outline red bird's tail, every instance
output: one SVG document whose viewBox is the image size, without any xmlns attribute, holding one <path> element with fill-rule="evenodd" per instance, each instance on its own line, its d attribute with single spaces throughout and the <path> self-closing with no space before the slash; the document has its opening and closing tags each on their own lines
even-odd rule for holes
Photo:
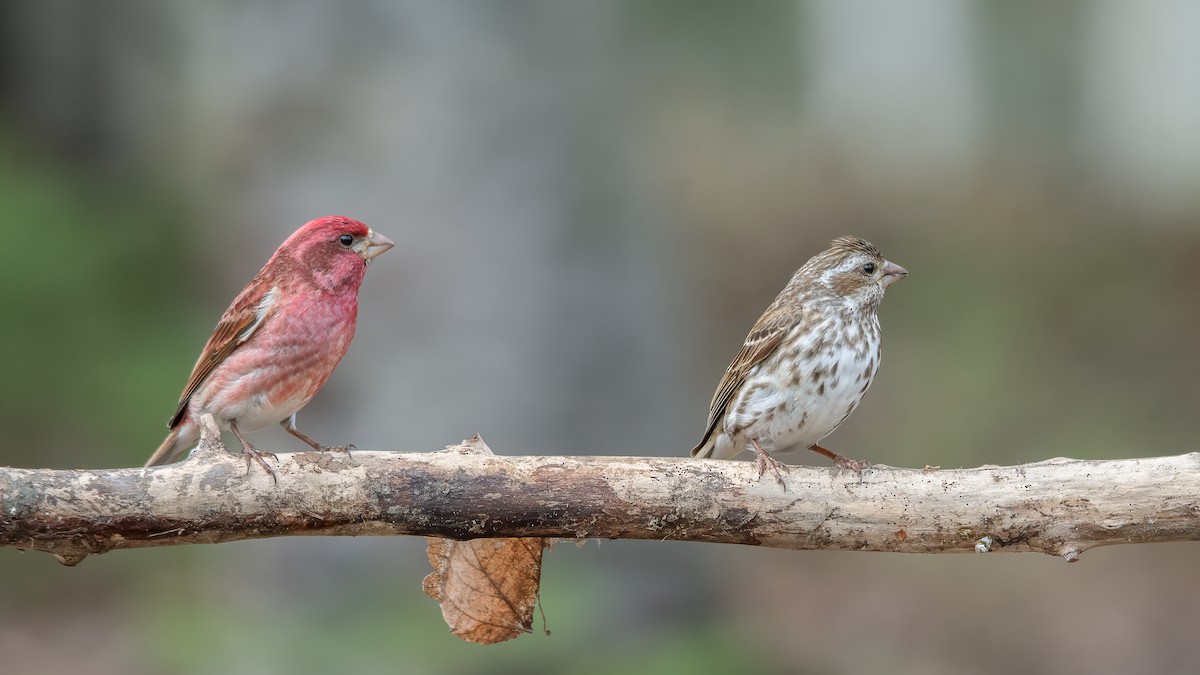
<svg viewBox="0 0 1200 675">
<path fill-rule="evenodd" d="M 154 466 L 171 463 L 179 458 L 179 457 L 186 448 L 186 444 L 180 442 L 179 435 L 179 427 L 177 427 L 170 432 L 166 438 L 144 465 L 146 467 Z"/>
</svg>

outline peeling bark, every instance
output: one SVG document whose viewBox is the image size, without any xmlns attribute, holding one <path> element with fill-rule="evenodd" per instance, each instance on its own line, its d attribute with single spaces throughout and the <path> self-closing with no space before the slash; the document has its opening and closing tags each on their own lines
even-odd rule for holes
<svg viewBox="0 0 1200 675">
<path fill-rule="evenodd" d="M 785 489 L 769 478 L 759 481 L 752 463 L 679 458 L 487 456 L 456 451 L 456 445 L 440 453 L 356 452 L 352 455 L 310 452 L 278 455 L 276 486 L 267 473 L 225 450 L 211 427 L 196 450 L 186 462 L 151 469 L 61 470 L 0 469 L 0 546 L 51 552 L 67 565 L 108 550 L 300 535 L 418 535 L 459 539 L 508 537 L 665 539 L 766 546 L 793 549 L 860 550 L 936 553 L 984 550 L 1050 553 L 1073 561 L 1088 549 L 1105 544 L 1200 540 L 1200 452 L 1170 457 L 1104 461 L 1057 459 L 1017 466 L 924 471 L 875 465 L 859 475 L 849 471 L 793 465 Z"/>
</svg>

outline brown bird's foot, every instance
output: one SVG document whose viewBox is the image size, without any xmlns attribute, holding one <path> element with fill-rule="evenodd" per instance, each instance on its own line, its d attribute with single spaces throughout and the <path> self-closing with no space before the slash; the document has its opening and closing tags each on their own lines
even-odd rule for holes
<svg viewBox="0 0 1200 675">
<path fill-rule="evenodd" d="M 267 451 L 259 451 L 247 440 L 243 437 L 241 433 L 238 429 L 235 422 L 230 420 L 230 428 L 241 443 L 243 447 L 243 455 L 246 459 L 247 473 L 248 475 L 250 470 L 252 461 L 260 465 L 263 469 L 269 473 L 273 481 L 277 486 L 278 480 L 275 471 L 264 461 L 263 457 L 268 456 L 272 459 L 278 461 L 277 457 L 274 453 Z"/>
<path fill-rule="evenodd" d="M 838 468 L 851 470 L 859 474 L 865 469 L 872 465 L 864 460 L 852 460 L 834 451 L 829 450 L 818 445 L 814 444 L 809 449 L 832 460 L 833 464 Z"/>
<path fill-rule="evenodd" d="M 769 455 L 766 451 L 762 449 L 756 439 L 750 439 L 756 455 L 757 479 L 761 480 L 765 473 L 768 469 L 772 472 L 778 483 L 786 489 L 786 483 L 783 478 L 782 473 L 790 472 L 787 465 Z"/>
<path fill-rule="evenodd" d="M 863 460 L 852 460 L 842 456 L 834 460 L 834 465 L 839 468 L 846 469 L 853 471 L 857 474 L 861 474 L 863 470 L 867 469 L 871 466 L 870 462 Z"/>
<path fill-rule="evenodd" d="M 352 456 L 350 451 L 356 450 L 356 446 L 353 444 L 345 444 L 347 445 L 329 446 L 320 446 L 316 449 L 320 452 L 336 452 L 345 453 L 348 458 Z"/>
</svg>

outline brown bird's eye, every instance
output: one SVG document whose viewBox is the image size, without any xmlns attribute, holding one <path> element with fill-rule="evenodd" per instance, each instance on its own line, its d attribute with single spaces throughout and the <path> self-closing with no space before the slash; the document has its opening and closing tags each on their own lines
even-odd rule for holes
<svg viewBox="0 0 1200 675">
<path fill-rule="evenodd" d="M 346 247 L 350 247 L 355 239 L 351 235 L 347 234 L 344 234 L 339 237 L 339 241 L 342 245 Z"/>
<path fill-rule="evenodd" d="M 862 266 L 862 270 L 864 274 L 870 275 L 875 271 L 876 267 L 874 263 L 868 262 Z"/>
</svg>

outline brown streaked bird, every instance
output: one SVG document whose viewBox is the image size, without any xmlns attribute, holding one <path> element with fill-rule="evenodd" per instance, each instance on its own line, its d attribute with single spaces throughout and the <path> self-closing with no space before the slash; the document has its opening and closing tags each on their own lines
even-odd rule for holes
<svg viewBox="0 0 1200 675">
<path fill-rule="evenodd" d="M 808 448 L 833 460 L 837 466 L 860 471 L 869 464 L 849 459 L 816 443 L 834 431 L 855 409 L 875 377 L 880 363 L 881 334 L 877 311 L 887 287 L 907 275 L 906 269 L 884 259 L 872 244 L 855 236 L 842 236 L 802 266 L 751 329 L 741 349 L 724 374 L 711 401 L 707 427 L 702 440 L 690 453 L 697 458 L 730 459 L 748 449 L 755 453 L 759 479 L 769 467 L 781 484 L 786 466 L 770 455 Z"/>
</svg>

